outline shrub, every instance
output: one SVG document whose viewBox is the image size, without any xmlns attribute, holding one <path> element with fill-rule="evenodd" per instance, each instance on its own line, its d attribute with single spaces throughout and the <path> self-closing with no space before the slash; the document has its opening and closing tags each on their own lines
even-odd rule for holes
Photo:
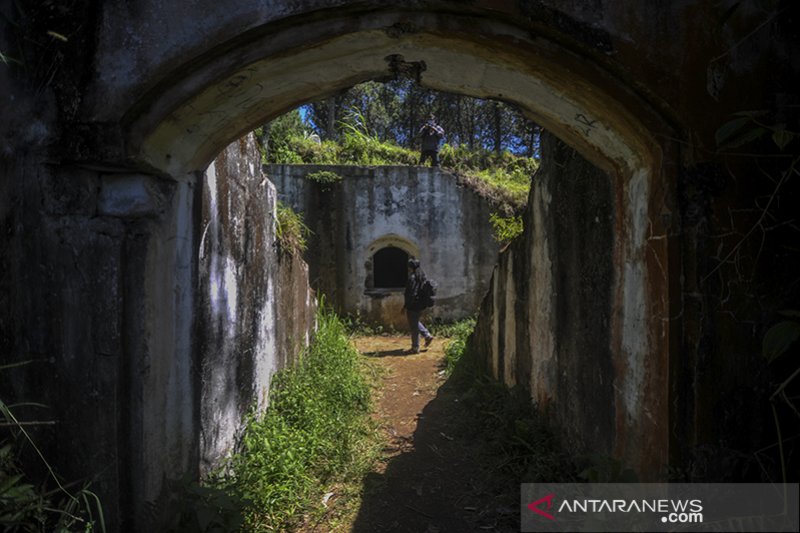
<svg viewBox="0 0 800 533">
<path fill-rule="evenodd" d="M 272 382 L 269 406 L 265 414 L 251 416 L 242 440 L 242 451 L 231 459 L 232 476 L 227 482 L 230 489 L 251 503 L 245 512 L 248 531 L 264 531 L 285 530 L 320 497 L 323 486 L 336 480 L 362 474 L 363 464 L 360 458 L 371 427 L 368 416 L 370 405 L 370 389 L 362 373 L 358 353 L 349 341 L 342 323 L 332 312 L 324 310 L 317 314 L 318 328 L 314 341 L 302 355 L 296 367 L 278 372 Z"/>
<path fill-rule="evenodd" d="M 450 326 L 446 332 L 450 339 L 445 347 L 445 371 L 447 375 L 451 375 L 465 354 L 467 340 L 475 327 L 476 321 L 473 317 L 456 323 Z"/>
<path fill-rule="evenodd" d="M 323 190 L 327 190 L 333 185 L 341 182 L 343 178 L 338 174 L 332 171 L 326 171 L 324 170 L 311 173 L 305 176 L 307 179 L 320 185 Z"/>
<path fill-rule="evenodd" d="M 490 221 L 492 225 L 495 240 L 502 244 L 506 244 L 510 242 L 522 233 L 524 228 L 523 225 L 522 217 L 518 215 L 504 216 L 498 213 L 492 213 L 490 216 Z"/>
<path fill-rule="evenodd" d="M 306 249 L 307 243 L 307 237 L 310 233 L 310 229 L 305 224 L 301 215 L 297 213 L 289 206 L 279 201 L 276 207 L 276 231 L 277 241 L 282 251 L 289 253 L 301 253 Z"/>
</svg>

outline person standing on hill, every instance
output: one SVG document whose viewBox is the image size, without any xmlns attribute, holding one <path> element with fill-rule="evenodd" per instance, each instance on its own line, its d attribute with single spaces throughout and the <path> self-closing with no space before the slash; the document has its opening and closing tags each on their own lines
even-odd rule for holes
<svg viewBox="0 0 800 533">
<path fill-rule="evenodd" d="M 412 258 L 408 262 L 408 276 L 404 296 L 404 303 L 403 310 L 405 310 L 410 330 L 412 346 L 409 353 L 419 353 L 419 339 L 420 333 L 425 339 L 425 346 L 428 347 L 434 338 L 420 321 L 421 314 L 425 307 L 422 297 L 421 290 L 426 278 L 423 270 L 421 269 L 419 260 Z"/>
<path fill-rule="evenodd" d="M 438 155 L 439 145 L 444 135 L 444 129 L 436 123 L 434 114 L 431 114 L 426 122 L 422 127 L 419 132 L 421 136 L 421 152 L 419 162 L 421 167 L 427 159 L 431 159 L 431 166 L 438 167 Z"/>
</svg>

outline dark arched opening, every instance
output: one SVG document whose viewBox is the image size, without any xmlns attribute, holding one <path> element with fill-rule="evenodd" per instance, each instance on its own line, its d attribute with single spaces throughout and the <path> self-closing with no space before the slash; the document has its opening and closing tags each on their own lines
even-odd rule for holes
<svg viewBox="0 0 800 533">
<path fill-rule="evenodd" d="M 407 279 L 407 262 L 409 258 L 409 254 L 403 250 L 394 246 L 390 246 L 379 250 L 374 254 L 373 261 L 373 270 L 374 288 L 378 288 L 395 289 L 404 287 Z"/>
</svg>

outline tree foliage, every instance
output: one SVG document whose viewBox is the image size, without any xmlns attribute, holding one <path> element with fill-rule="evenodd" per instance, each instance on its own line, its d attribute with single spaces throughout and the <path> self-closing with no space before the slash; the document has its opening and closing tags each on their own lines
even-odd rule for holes
<svg viewBox="0 0 800 533">
<path fill-rule="evenodd" d="M 340 94 L 306 106 L 305 111 L 310 127 L 323 139 L 339 139 L 348 125 L 356 127 L 382 141 L 389 141 L 406 148 L 415 149 L 419 146 L 419 130 L 430 114 L 436 114 L 437 122 L 445 129 L 445 141 L 452 146 L 465 146 L 471 150 L 486 149 L 499 153 L 509 151 L 517 155 L 533 157 L 538 154 L 538 126 L 521 114 L 516 108 L 499 101 L 483 100 L 460 95 L 439 92 L 419 86 L 413 80 L 401 79 L 385 83 L 369 82 L 355 86 Z"/>
<path fill-rule="evenodd" d="M 539 128 L 513 107 L 498 101 L 483 100 L 425 89 L 406 79 L 386 83 L 366 82 L 325 100 L 309 104 L 277 118 L 256 133 L 261 140 L 264 162 L 277 164 L 358 165 L 416 165 L 419 160 L 419 129 L 432 112 L 445 131 L 445 141 L 439 152 L 439 164 L 454 174 L 457 179 L 491 201 L 496 211 L 492 223 L 498 241 L 508 243 L 523 230 L 519 214 L 525 206 L 532 179 L 537 167 Z M 308 176 L 314 181 L 329 187 L 333 184 Z"/>
</svg>

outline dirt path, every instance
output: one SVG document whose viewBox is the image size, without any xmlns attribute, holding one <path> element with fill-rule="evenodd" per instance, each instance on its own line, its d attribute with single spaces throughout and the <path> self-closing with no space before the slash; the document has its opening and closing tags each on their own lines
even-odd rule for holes
<svg viewBox="0 0 800 533">
<path fill-rule="evenodd" d="M 435 339 L 430 348 L 413 355 L 404 353 L 410 342 L 406 337 L 364 337 L 356 340 L 356 345 L 361 352 L 385 369 L 384 383 L 377 404 L 376 414 L 386 434 L 387 442 L 380 466 L 365 479 L 363 503 L 351 531 L 358 533 L 401 532 L 437 533 L 493 531 L 517 531 L 516 519 L 518 508 L 494 500 L 492 487 L 487 484 L 487 469 L 481 465 L 480 445 L 471 438 L 469 415 L 459 404 L 459 391 L 446 378 L 442 369 L 443 351 L 446 340 Z"/>
</svg>

